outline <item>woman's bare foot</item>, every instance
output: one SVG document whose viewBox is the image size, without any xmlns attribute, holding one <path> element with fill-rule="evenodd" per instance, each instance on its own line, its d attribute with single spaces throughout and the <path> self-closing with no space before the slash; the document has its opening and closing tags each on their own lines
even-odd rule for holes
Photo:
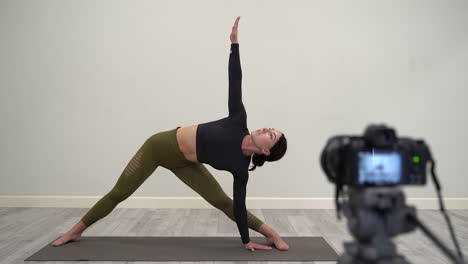
<svg viewBox="0 0 468 264">
<path fill-rule="evenodd" d="M 60 246 L 70 241 L 80 241 L 81 239 L 81 234 L 76 234 L 68 232 L 61 237 L 52 243 L 53 246 Z"/>
<path fill-rule="evenodd" d="M 267 243 L 268 245 L 272 246 L 274 245 L 277 249 L 282 250 L 288 250 L 289 248 L 289 246 L 281 237 L 277 236 L 275 237 L 266 237 Z"/>
</svg>

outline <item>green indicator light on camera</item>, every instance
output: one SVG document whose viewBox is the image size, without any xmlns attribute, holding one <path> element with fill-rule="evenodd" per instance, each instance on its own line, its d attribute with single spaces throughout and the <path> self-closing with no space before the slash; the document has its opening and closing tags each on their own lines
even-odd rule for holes
<svg viewBox="0 0 468 264">
<path fill-rule="evenodd" d="M 414 164 L 415 163 L 419 163 L 420 161 L 420 157 L 418 156 L 414 156 L 413 159 Z"/>
</svg>

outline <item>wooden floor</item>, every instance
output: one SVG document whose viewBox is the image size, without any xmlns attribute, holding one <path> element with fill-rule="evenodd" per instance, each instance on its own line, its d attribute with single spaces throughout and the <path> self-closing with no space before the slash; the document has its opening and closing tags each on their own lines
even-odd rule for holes
<svg viewBox="0 0 468 264">
<path fill-rule="evenodd" d="M 239 236 L 237 226 L 218 209 L 136 209 L 116 208 L 106 217 L 95 223 L 83 233 L 83 240 L 88 236 Z M 110 261 L 102 262 L 92 261 L 82 262 L 32 261 L 24 262 L 25 259 L 68 230 L 87 212 L 88 208 L 0 208 L 0 263 L 28 263 L 33 264 L 62 263 L 66 264 L 80 263 L 163 263 L 161 262 L 114 262 Z M 335 249 L 340 255 L 342 251 L 342 241 L 352 239 L 348 233 L 345 220 L 337 221 L 334 210 L 315 210 L 252 209 L 249 210 L 283 236 L 323 236 Z M 413 263 L 450 263 L 428 239 L 419 230 L 409 234 L 401 235 L 396 239 L 399 251 Z M 419 210 L 418 215 L 450 248 L 454 248 L 453 244 L 449 238 L 449 233 L 443 218 L 438 210 Z M 468 210 L 451 210 L 450 215 L 464 254 L 468 256 Z M 250 231 L 250 236 L 255 237 L 262 235 L 254 231 Z M 315 263 L 330 264 L 335 262 L 308 262 Z"/>
</svg>

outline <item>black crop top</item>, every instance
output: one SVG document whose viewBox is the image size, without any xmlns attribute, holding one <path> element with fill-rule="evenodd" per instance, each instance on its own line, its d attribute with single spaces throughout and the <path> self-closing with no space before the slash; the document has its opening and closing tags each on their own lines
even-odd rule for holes
<svg viewBox="0 0 468 264">
<path fill-rule="evenodd" d="M 198 126 L 196 136 L 196 146 L 197 158 L 199 162 L 208 164 L 217 169 L 231 172 L 234 178 L 233 183 L 233 208 L 237 226 L 244 244 L 250 241 L 248 228 L 247 213 L 245 202 L 246 194 L 246 186 L 249 178 L 248 169 L 251 156 L 245 156 L 241 150 L 242 141 L 245 136 L 250 134 L 247 125 L 247 115 L 242 100 L 242 94 L 241 85 L 242 75 L 239 52 L 239 43 L 231 44 L 231 51 L 229 59 L 229 92 L 228 107 L 229 113 L 228 117 L 218 120 L 200 124 Z"/>
</svg>

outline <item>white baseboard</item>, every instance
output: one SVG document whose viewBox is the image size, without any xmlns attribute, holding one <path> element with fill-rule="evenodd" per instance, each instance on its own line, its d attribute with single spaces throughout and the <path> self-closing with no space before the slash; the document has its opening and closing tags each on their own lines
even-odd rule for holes
<svg viewBox="0 0 468 264">
<path fill-rule="evenodd" d="M 91 208 L 102 196 L 0 196 L 0 207 L 49 207 L 72 208 Z M 334 198 L 327 197 L 325 198 L 299 198 L 277 197 L 248 197 L 246 203 L 248 209 L 335 209 Z M 214 208 L 201 197 L 142 197 L 130 197 L 118 205 L 119 208 Z M 407 204 L 416 206 L 419 209 L 439 209 L 437 198 L 407 198 Z M 444 198 L 444 204 L 447 209 L 468 209 L 468 197 L 461 197 L 459 198 Z"/>
</svg>

